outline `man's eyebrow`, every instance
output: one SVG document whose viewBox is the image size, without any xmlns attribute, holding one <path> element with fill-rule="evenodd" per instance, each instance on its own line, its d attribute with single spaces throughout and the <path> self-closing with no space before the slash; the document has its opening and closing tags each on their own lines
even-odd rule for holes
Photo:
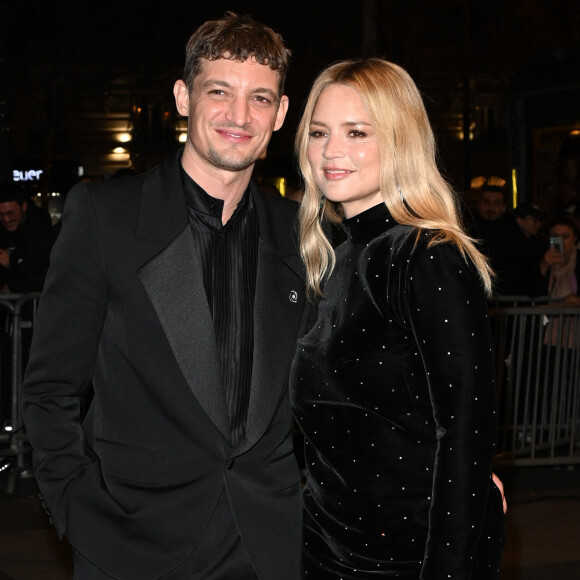
<svg viewBox="0 0 580 580">
<path fill-rule="evenodd" d="M 212 86 L 220 86 L 228 88 L 232 86 L 226 81 L 216 79 L 212 79 L 210 78 L 205 81 L 201 86 L 202 90 L 208 88 Z"/>
<path fill-rule="evenodd" d="M 217 86 L 227 88 L 232 88 L 232 85 L 225 80 L 213 79 L 209 78 L 201 86 L 202 89 L 207 89 L 213 86 Z M 278 92 L 268 87 L 257 87 L 251 90 L 251 94 L 267 94 L 271 96 L 275 99 L 278 99 Z"/>
<path fill-rule="evenodd" d="M 253 95 L 254 94 L 258 93 L 263 94 L 268 94 L 275 98 L 278 98 L 278 93 L 270 88 L 264 87 L 257 87 L 251 91 Z"/>
</svg>

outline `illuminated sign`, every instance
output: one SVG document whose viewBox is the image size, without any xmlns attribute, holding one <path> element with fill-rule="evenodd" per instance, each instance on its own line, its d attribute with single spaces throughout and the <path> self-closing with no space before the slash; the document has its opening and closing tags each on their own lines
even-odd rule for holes
<svg viewBox="0 0 580 580">
<path fill-rule="evenodd" d="M 37 170 L 31 169 L 29 170 L 13 170 L 13 181 L 17 182 L 22 181 L 38 181 L 40 178 L 40 176 L 43 172 L 43 170 Z"/>
</svg>

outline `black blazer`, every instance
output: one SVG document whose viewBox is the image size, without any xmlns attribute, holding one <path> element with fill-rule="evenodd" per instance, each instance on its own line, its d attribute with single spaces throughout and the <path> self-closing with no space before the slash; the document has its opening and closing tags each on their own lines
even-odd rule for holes
<svg viewBox="0 0 580 580">
<path fill-rule="evenodd" d="M 179 170 L 178 153 L 147 174 L 115 181 L 76 185 L 69 195 L 40 306 L 23 391 L 25 425 L 34 451 L 35 476 L 58 533 L 93 563 L 115 578 L 156 579 L 180 564 L 196 546 L 225 485 L 242 538 L 260 578 L 276 580 L 299 578 L 300 521 L 299 472 L 293 455 L 287 387 L 289 368 L 304 310 L 304 278 L 295 240 L 295 204 L 252 188 L 260 228 L 255 315 L 253 374 L 246 436 L 232 449 L 212 322 L 188 220 Z M 94 398 L 82 428 L 79 421 L 80 402 L 93 384 Z"/>
</svg>

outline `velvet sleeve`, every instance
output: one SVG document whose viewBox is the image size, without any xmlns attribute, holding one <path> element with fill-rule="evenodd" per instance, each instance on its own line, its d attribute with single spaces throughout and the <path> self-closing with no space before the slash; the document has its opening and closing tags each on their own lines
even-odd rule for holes
<svg viewBox="0 0 580 580">
<path fill-rule="evenodd" d="M 421 576 L 422 580 L 466 580 L 472 577 L 473 565 L 483 527 L 489 497 L 491 470 L 497 428 L 493 358 L 485 292 L 475 268 L 463 258 L 455 246 L 448 243 L 437 244 L 428 249 L 424 237 L 412 253 L 408 263 L 405 284 L 407 311 L 427 378 L 437 441 L 427 543 Z"/>
</svg>

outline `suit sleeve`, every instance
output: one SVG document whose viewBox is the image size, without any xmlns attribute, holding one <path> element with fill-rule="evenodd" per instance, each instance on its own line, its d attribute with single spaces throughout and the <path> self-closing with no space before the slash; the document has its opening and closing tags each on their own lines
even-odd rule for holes
<svg viewBox="0 0 580 580">
<path fill-rule="evenodd" d="M 107 290 L 98 221 L 91 197 L 85 185 L 81 183 L 69 193 L 62 219 L 62 229 L 52 253 L 51 264 L 39 306 L 30 355 L 23 386 L 23 413 L 27 434 L 32 446 L 35 475 L 42 495 L 60 537 L 66 530 L 66 506 L 68 489 L 93 461 L 85 454 L 80 414 L 82 400 L 90 388 L 106 307 Z"/>
<path fill-rule="evenodd" d="M 466 262 L 455 247 L 446 242 L 429 248 L 421 242 L 413 253 L 407 270 L 406 293 L 408 312 L 427 376 L 437 441 L 432 494 L 429 516 L 429 531 L 421 578 L 425 580 L 443 579 L 466 580 L 472 577 L 473 565 L 484 523 L 489 499 L 491 470 L 497 428 L 493 356 L 487 312 L 487 300 L 475 268 Z"/>
</svg>

